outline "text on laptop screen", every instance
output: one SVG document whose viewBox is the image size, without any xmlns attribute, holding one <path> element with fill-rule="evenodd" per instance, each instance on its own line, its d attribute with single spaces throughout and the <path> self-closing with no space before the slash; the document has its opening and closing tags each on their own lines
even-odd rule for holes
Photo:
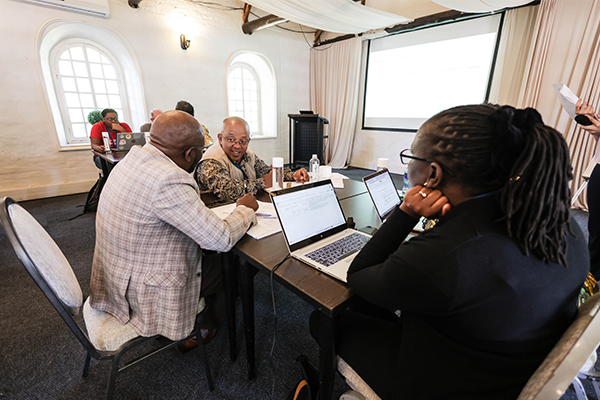
<svg viewBox="0 0 600 400">
<path fill-rule="evenodd" d="M 384 174 L 377 175 L 365 181 L 365 183 L 368 187 L 375 206 L 378 212 L 381 217 L 387 216 L 400 201 L 398 193 L 397 193 L 390 174 L 388 173 L 382 173 Z"/>
<path fill-rule="evenodd" d="M 295 244 L 301 241 L 346 223 L 334 190 L 333 186 L 329 184 L 296 191 L 273 197 L 272 200 L 276 205 L 281 224 L 288 240 L 290 246 Z"/>
</svg>

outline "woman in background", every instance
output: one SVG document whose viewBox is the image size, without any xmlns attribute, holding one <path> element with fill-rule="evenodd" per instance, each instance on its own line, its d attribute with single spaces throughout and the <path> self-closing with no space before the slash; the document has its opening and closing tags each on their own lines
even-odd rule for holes
<svg viewBox="0 0 600 400">
<path fill-rule="evenodd" d="M 371 305 L 343 312 L 338 323 L 337 352 L 383 399 L 515 399 L 525 384 L 576 316 L 578 295 L 589 270 L 589 259 L 584 237 L 577 223 L 570 218 L 570 191 L 568 183 L 572 176 L 568 148 L 561 134 L 543 123 L 538 112 L 532 109 L 518 110 L 508 106 L 471 105 L 452 108 L 435 115 L 420 128 L 410 149 L 401 153 L 401 161 L 408 164 L 408 176 L 413 188 L 407 192 L 404 202 L 387 220 L 354 260 L 348 273 L 348 283 L 352 291 Z M 421 216 L 440 219 L 434 227 L 402 243 Z M 316 311 L 311 317 L 311 331 L 318 341 L 322 320 Z"/>
</svg>

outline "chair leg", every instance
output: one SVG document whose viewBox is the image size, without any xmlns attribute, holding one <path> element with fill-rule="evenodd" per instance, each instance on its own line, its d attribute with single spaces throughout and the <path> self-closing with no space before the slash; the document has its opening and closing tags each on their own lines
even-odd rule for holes
<svg viewBox="0 0 600 400">
<path fill-rule="evenodd" d="M 198 341 L 198 345 L 203 363 L 207 381 L 208 383 L 209 391 L 213 391 L 214 390 L 214 386 L 207 356 L 204 343 L 203 344 L 202 338 L 200 333 L 197 335 Z M 201 331 L 199 329 L 198 332 L 199 332 Z"/>
<path fill-rule="evenodd" d="M 91 358 L 91 357 L 90 353 L 86 351 L 84 362 L 83 375 L 82 373 L 83 378 L 86 378 L 89 374 L 89 369 Z"/>
<path fill-rule="evenodd" d="M 119 364 L 122 353 L 118 352 L 113 358 L 111 368 L 106 395 L 106 400 L 112 400 L 113 398 L 117 375 L 119 370 Z"/>
</svg>

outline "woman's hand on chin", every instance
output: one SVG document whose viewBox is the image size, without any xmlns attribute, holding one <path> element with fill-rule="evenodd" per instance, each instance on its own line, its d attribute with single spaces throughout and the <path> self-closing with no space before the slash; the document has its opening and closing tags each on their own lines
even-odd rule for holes
<svg viewBox="0 0 600 400">
<path fill-rule="evenodd" d="M 420 218 L 421 216 L 432 219 L 440 217 L 444 215 L 450 210 L 451 206 L 448 200 L 439 189 L 431 189 L 417 184 L 416 186 L 408 190 L 404 196 L 404 200 L 400 206 L 401 210 L 415 218 Z"/>
</svg>

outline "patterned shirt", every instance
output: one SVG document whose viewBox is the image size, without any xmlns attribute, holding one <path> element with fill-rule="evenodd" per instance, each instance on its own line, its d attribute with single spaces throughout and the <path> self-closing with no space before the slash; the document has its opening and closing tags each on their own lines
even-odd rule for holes
<svg viewBox="0 0 600 400">
<path fill-rule="evenodd" d="M 196 170 L 195 176 L 201 191 L 210 191 L 222 200 L 229 202 L 235 201 L 248 193 L 256 195 L 259 190 L 265 189 L 265 182 L 262 176 L 271 173 L 271 167 L 258 157 L 256 157 L 254 168 L 257 177 L 261 177 L 256 179 L 245 179 L 241 181 L 231 177 L 227 168 L 221 163 L 212 159 L 208 159 L 201 161 Z M 292 169 L 286 168 L 284 172 L 284 181 L 294 181 Z M 249 163 L 249 157 L 245 153 L 238 164 L 241 168 Z"/>
</svg>

